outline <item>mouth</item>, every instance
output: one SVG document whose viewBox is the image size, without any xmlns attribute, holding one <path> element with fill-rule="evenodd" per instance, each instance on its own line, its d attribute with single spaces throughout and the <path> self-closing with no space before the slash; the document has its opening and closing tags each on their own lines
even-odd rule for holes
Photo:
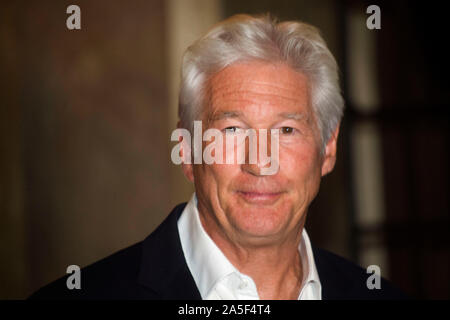
<svg viewBox="0 0 450 320">
<path fill-rule="evenodd" d="M 251 204 L 262 205 L 269 205 L 274 203 L 280 198 L 283 193 L 284 192 L 272 192 L 250 191 L 237 191 L 237 194 L 246 202 Z"/>
</svg>

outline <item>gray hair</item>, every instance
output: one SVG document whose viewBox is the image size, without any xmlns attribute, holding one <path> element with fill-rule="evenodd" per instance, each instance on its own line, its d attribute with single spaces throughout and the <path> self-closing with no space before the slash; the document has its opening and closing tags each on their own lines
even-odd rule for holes
<svg viewBox="0 0 450 320">
<path fill-rule="evenodd" d="M 343 113 L 344 103 L 340 90 L 337 63 L 322 38 L 318 29 L 306 23 L 295 21 L 278 22 L 268 16 L 235 15 L 216 25 L 204 36 L 191 45 L 184 54 L 182 64 L 178 114 L 180 118 L 181 127 L 188 129 L 192 132 L 193 121 L 200 118 L 205 100 L 206 83 L 210 77 L 224 68 L 234 63 L 256 60 L 271 62 L 284 62 L 294 70 L 303 74 L 307 77 L 310 90 L 312 106 L 320 132 L 322 144 L 324 148 L 340 121 Z"/>
</svg>

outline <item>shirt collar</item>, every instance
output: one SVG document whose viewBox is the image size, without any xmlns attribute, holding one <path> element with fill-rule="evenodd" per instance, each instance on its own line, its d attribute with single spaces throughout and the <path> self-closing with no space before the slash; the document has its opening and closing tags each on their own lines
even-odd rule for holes
<svg viewBox="0 0 450 320">
<path fill-rule="evenodd" d="M 178 228 L 182 247 L 187 264 L 202 297 L 203 298 L 207 297 L 216 284 L 229 275 L 234 273 L 243 276 L 229 261 L 205 231 L 200 220 L 197 203 L 195 192 L 186 206 L 178 221 Z M 299 300 L 304 294 L 304 288 L 310 285 L 314 286 L 314 290 L 318 293 L 320 299 L 321 284 L 315 264 L 313 253 L 308 235 L 305 229 L 302 230 L 302 239 L 299 247 L 304 273 Z"/>
<path fill-rule="evenodd" d="M 299 300 L 304 299 L 308 299 L 312 298 L 321 300 L 321 284 L 317 269 L 315 263 L 313 252 L 309 237 L 307 233 L 305 228 L 303 228 L 302 233 L 302 239 L 299 245 L 299 251 L 301 256 L 303 272 L 303 279 L 301 289 L 299 296 Z M 306 288 L 311 288 L 312 287 L 314 292 L 311 294 L 305 292 Z"/>
<path fill-rule="evenodd" d="M 238 271 L 229 261 L 205 231 L 201 223 L 197 206 L 197 200 L 195 192 L 186 206 L 181 216 L 178 221 L 178 227 L 182 246 L 186 261 L 202 297 L 205 298 L 216 283 L 228 275 Z"/>
</svg>

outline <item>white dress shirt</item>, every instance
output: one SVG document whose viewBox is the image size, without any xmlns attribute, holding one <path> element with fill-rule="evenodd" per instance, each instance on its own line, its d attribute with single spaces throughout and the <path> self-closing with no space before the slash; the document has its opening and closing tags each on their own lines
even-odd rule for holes
<svg viewBox="0 0 450 320">
<path fill-rule="evenodd" d="M 195 192 L 182 213 L 178 221 L 178 228 L 182 247 L 187 264 L 203 300 L 259 300 L 259 297 L 256 286 L 252 278 L 239 272 L 231 263 L 205 231 L 200 220 L 197 204 L 197 200 Z M 309 238 L 305 229 L 303 229 L 301 241 L 299 245 L 299 249 L 303 270 L 303 278 L 298 300 L 321 300 L 321 283 L 316 268 Z"/>
</svg>

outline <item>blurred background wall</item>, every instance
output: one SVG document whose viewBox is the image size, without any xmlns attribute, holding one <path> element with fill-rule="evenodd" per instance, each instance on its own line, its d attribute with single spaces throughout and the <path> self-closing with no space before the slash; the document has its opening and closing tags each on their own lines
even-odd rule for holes
<svg viewBox="0 0 450 320">
<path fill-rule="evenodd" d="M 340 66 L 346 111 L 341 128 L 337 164 L 334 172 L 323 180 L 319 194 L 310 209 L 306 226 L 315 245 L 328 249 L 366 267 L 371 264 L 379 265 L 383 276 L 391 280 L 410 295 L 420 298 L 450 298 L 449 171 L 448 103 L 449 99 L 447 49 L 440 43 L 445 31 L 443 10 L 402 1 L 376 3 L 381 7 L 381 30 L 367 30 L 366 25 L 368 1 L 213 0 L 51 1 L 0 2 L 0 131 L 0 299 L 22 299 L 43 285 L 65 274 L 67 266 L 73 264 L 84 266 L 144 238 L 158 225 L 176 204 L 188 200 L 193 189 L 170 159 L 170 133 L 175 128 L 180 59 L 185 48 L 216 22 L 235 13 L 271 13 L 282 19 L 299 19 L 318 26 Z M 81 7 L 81 30 L 68 30 L 66 9 L 71 3 Z"/>
</svg>

